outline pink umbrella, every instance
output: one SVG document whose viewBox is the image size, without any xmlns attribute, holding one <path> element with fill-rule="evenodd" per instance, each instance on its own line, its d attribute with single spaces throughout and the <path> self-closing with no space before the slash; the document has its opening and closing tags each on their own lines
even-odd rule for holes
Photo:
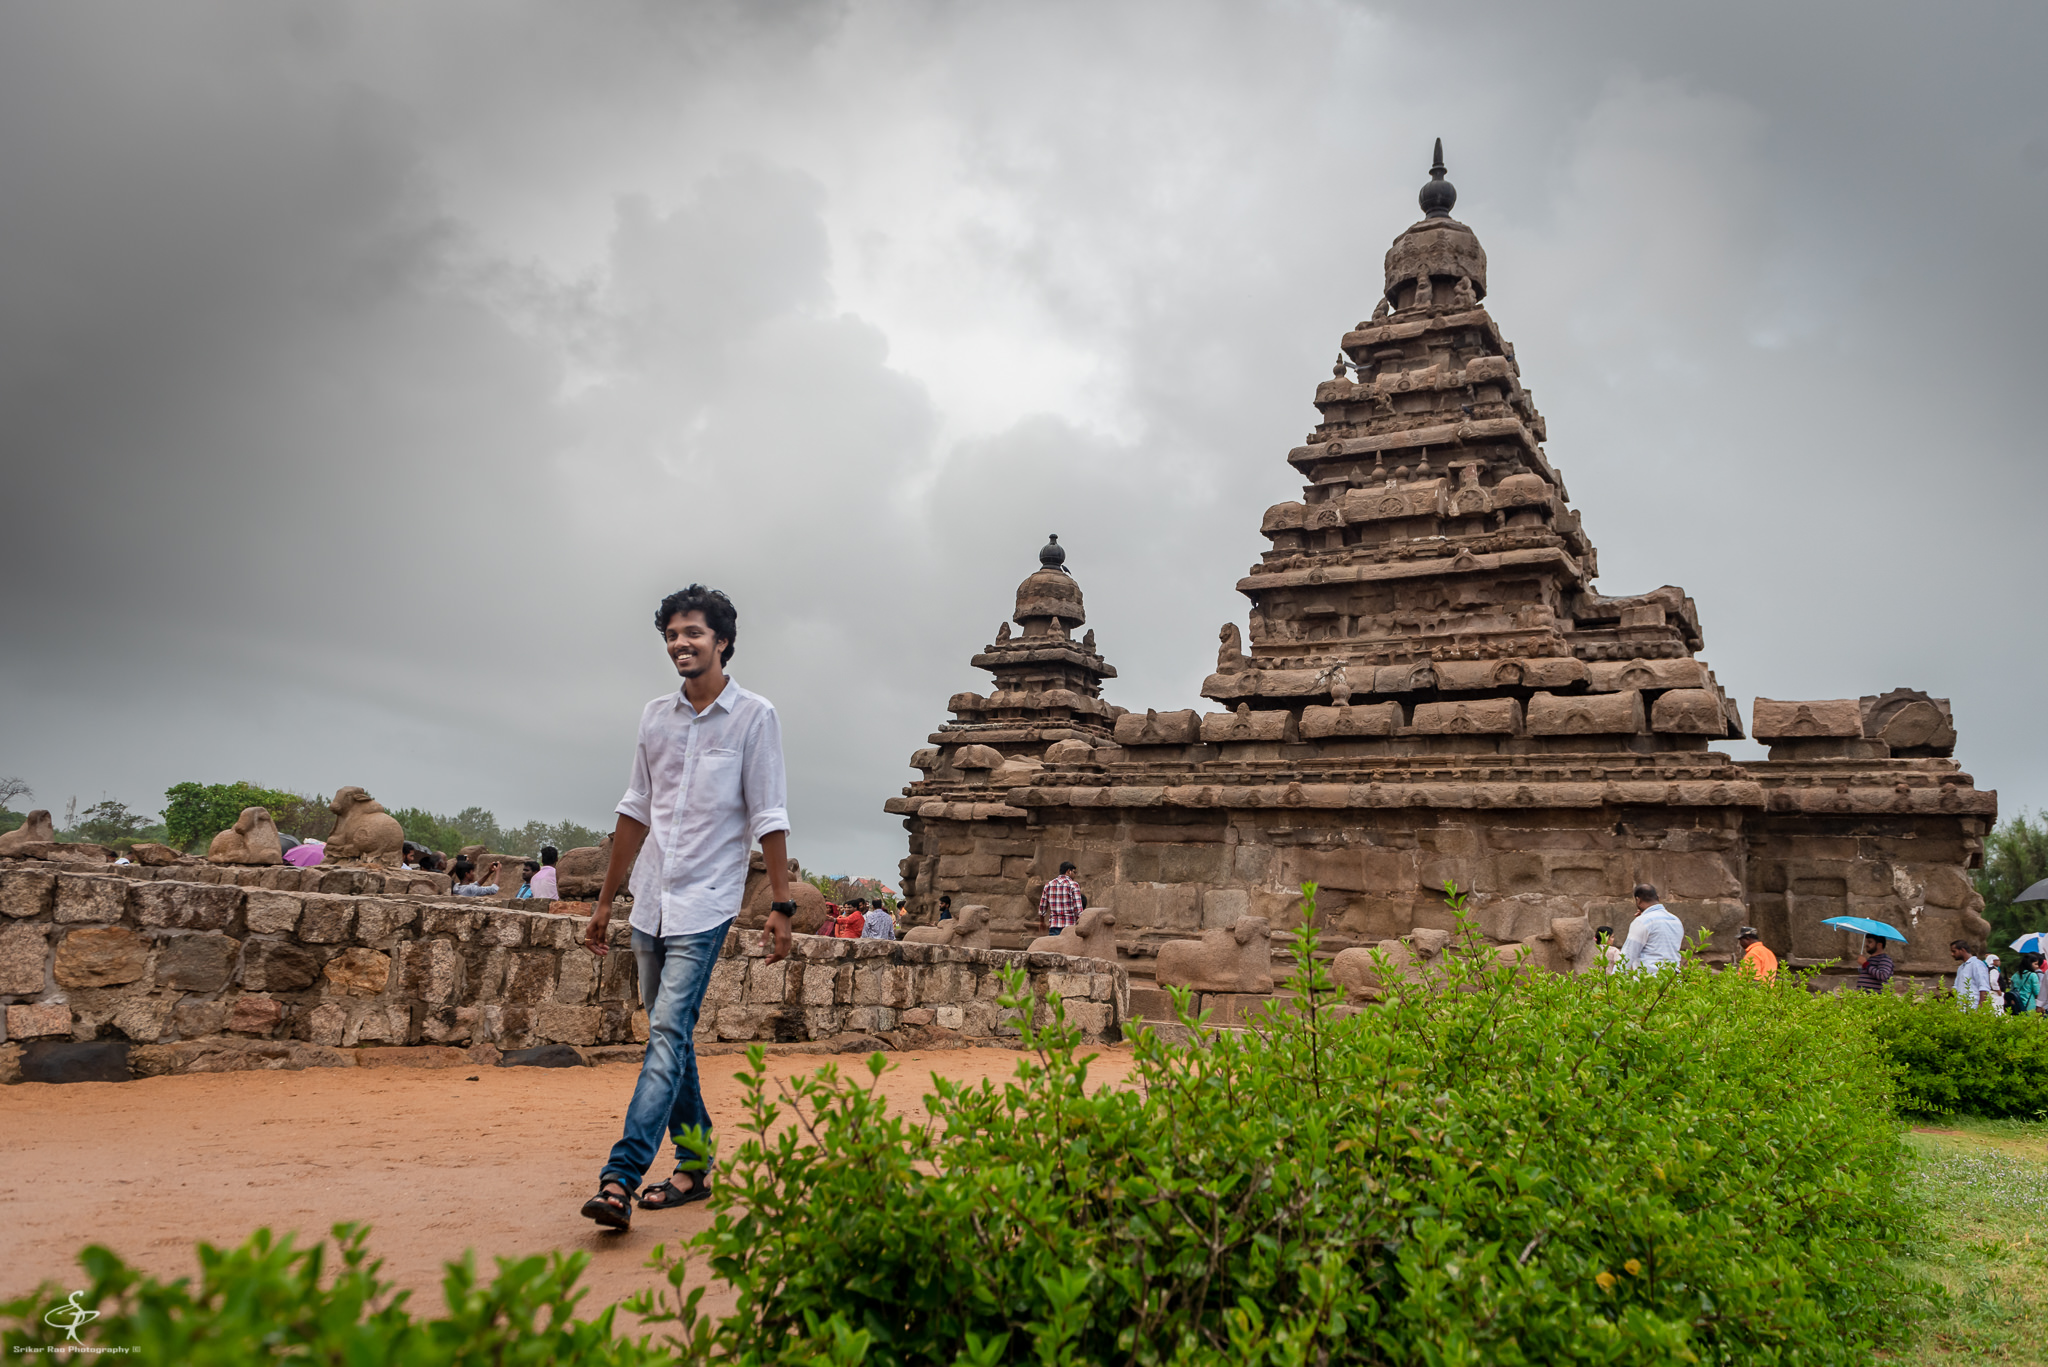
<svg viewBox="0 0 2048 1367">
<path fill-rule="evenodd" d="M 300 867 L 312 867 L 321 863 L 324 855 L 324 842 L 309 841 L 304 842 L 285 852 L 284 858 L 287 863 Z"/>
</svg>

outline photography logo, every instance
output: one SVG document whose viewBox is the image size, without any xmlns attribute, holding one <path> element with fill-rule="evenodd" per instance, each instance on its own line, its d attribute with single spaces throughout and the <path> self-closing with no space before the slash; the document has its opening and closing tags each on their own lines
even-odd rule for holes
<svg viewBox="0 0 2048 1367">
<path fill-rule="evenodd" d="M 100 1312 L 82 1307 L 78 1302 L 84 1291 L 73 1291 L 66 1302 L 53 1307 L 43 1317 L 45 1323 L 52 1327 L 64 1329 L 67 1335 L 67 1342 L 79 1342 L 79 1329 L 99 1317 Z"/>
</svg>

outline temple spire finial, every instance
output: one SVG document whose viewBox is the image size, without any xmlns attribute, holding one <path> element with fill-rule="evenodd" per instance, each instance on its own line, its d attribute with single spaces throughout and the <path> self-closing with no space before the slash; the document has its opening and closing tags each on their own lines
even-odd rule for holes
<svg viewBox="0 0 2048 1367">
<path fill-rule="evenodd" d="M 1433 164 L 1430 170 L 1431 179 L 1421 190 L 1418 198 L 1426 218 L 1448 218 L 1456 201 L 1457 193 L 1454 186 L 1445 179 L 1447 169 L 1444 162 L 1441 137 L 1435 139 Z"/>
</svg>

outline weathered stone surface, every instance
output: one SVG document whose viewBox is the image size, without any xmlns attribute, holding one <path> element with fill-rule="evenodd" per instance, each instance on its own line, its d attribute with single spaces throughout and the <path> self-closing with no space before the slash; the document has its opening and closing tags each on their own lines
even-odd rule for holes
<svg viewBox="0 0 2048 1367">
<path fill-rule="evenodd" d="M 504 990 L 504 997 L 507 1002 L 523 1006 L 533 1006 L 548 1000 L 553 992 L 556 974 L 557 959 L 554 953 L 540 951 L 525 951 L 513 955 Z"/>
<path fill-rule="evenodd" d="M 307 1015 L 307 1037 L 315 1044 L 329 1046 L 340 1046 L 345 1033 L 349 1016 L 348 1009 L 337 1002 L 327 1001 L 318 1005 Z"/>
<path fill-rule="evenodd" d="M 933 925 L 914 927 L 902 936 L 905 943 L 980 949 L 991 948 L 991 925 L 993 918 L 989 907 L 977 904 L 959 907 L 951 919 Z"/>
<path fill-rule="evenodd" d="M 465 977 L 463 955 L 455 944 L 439 939 L 405 944 L 399 950 L 400 973 L 398 992 L 434 1007 L 453 1006 L 461 997 Z"/>
<path fill-rule="evenodd" d="M 1402 715 L 1399 703 L 1386 703 L 1337 706 L 1310 706 L 1303 710 L 1300 728 L 1302 739 L 1309 740 L 1342 737 L 1376 737 L 1394 735 L 1402 727 Z"/>
<path fill-rule="evenodd" d="M 141 996 L 127 999 L 115 1011 L 110 1024 L 127 1038 L 140 1043 L 153 1043 L 171 1031 L 171 1022 L 176 1003 L 174 998 L 159 996 Z"/>
<path fill-rule="evenodd" d="M 1646 730 L 1646 720 L 1641 691 L 1626 690 L 1621 692 L 1562 697 L 1546 692 L 1534 693 L 1529 700 L 1526 713 L 1526 731 L 1533 736 L 1572 735 L 1635 735 Z"/>
<path fill-rule="evenodd" d="M 386 991 L 391 975 L 391 957 L 376 950 L 351 946 L 324 964 L 323 973 L 328 993 L 336 995 L 377 996 Z"/>
<path fill-rule="evenodd" d="M 1858 700 L 1848 699 L 1801 702 L 1790 702 L 1757 697 L 1753 703 L 1751 735 L 1758 741 L 1811 738 L 1861 738 L 1863 734 L 1862 712 Z"/>
<path fill-rule="evenodd" d="M 1409 729 L 1418 734 L 1456 735 L 1460 734 L 1511 735 L 1521 731 L 1522 719 L 1520 702 L 1512 698 L 1449 701 L 1417 704 Z"/>
<path fill-rule="evenodd" d="M 555 1043 L 536 1047 L 506 1051 L 502 1056 L 497 1066 L 506 1067 L 546 1067 L 550 1068 L 591 1066 L 576 1049 L 565 1043 Z"/>
<path fill-rule="evenodd" d="M 71 1035 L 71 1014 L 69 1006 L 59 1001 L 31 1004 L 9 1005 L 6 1009 L 6 1036 L 11 1041 Z"/>
<path fill-rule="evenodd" d="M 49 951 L 47 931 L 43 924 L 29 923 L 0 926 L 0 992 L 17 995 L 39 994 L 45 988 Z M 59 971 L 90 976 L 89 970 L 97 966 L 118 974 L 125 966 L 122 962 L 94 955 L 92 946 L 88 945 L 75 952 L 70 958 L 63 958 L 60 945 Z M 134 977 L 119 977 L 107 981 L 132 981 Z M 102 985 L 97 982 L 62 985 Z M 142 970 L 138 969 L 133 976 L 138 978 Z"/>
<path fill-rule="evenodd" d="M 1651 724 L 1654 731 L 1666 734 L 1696 734 L 1719 738 L 1726 735 L 1728 727 L 1727 714 L 1718 693 L 1705 689 L 1675 689 L 1659 696 L 1652 709 Z"/>
<path fill-rule="evenodd" d="M 121 878 L 60 874 L 56 876 L 55 920 L 60 923 L 109 923 L 121 921 L 126 914 L 129 882 Z"/>
<path fill-rule="evenodd" d="M 290 942 L 254 939 L 245 944 L 239 979 L 244 988 L 254 991 L 295 991 L 311 986 L 319 977 L 321 960 L 310 951 Z"/>
<path fill-rule="evenodd" d="M 269 1034 L 282 1020 L 284 1012 L 283 1004 L 268 996 L 244 995 L 235 999 L 230 1006 L 227 1027 L 230 1032 L 252 1034 Z"/>
<path fill-rule="evenodd" d="M 351 937 L 358 903 L 356 897 L 321 894 L 311 894 L 301 897 L 302 909 L 296 934 L 301 941 L 313 944 L 339 944 L 347 942 Z"/>
<path fill-rule="evenodd" d="M 339 819 L 334 830 L 327 839 L 323 863 L 335 864 L 353 860 L 394 868 L 402 863 L 403 830 L 395 819 L 361 787 L 349 786 L 338 789 L 329 805 Z"/>
<path fill-rule="evenodd" d="M 244 892 L 235 886 L 160 881 L 130 884 L 127 891 L 128 906 L 138 924 L 144 927 L 226 931 L 234 927 L 244 902 Z"/>
<path fill-rule="evenodd" d="M 535 1016 L 535 1026 L 540 1035 L 554 1042 L 589 1045 L 597 1043 L 603 1010 L 596 1006 L 571 1006 L 549 1001 L 538 1007 Z"/>
<path fill-rule="evenodd" d="M 466 1050 L 450 1046 L 425 1044 L 405 1047 L 380 1046 L 360 1048 L 356 1052 L 356 1067 L 363 1068 L 443 1069 L 473 1067 L 474 1063 Z"/>
<path fill-rule="evenodd" d="M 52 912 L 55 903 L 56 877 L 54 873 L 25 870 L 0 870 L 0 916 L 18 919 L 41 916 Z"/>
<path fill-rule="evenodd" d="M 355 1060 L 351 1052 L 289 1041 L 224 1037 L 131 1048 L 128 1062 L 135 1075 L 142 1077 L 194 1073 L 273 1070 L 298 1070 L 308 1067 L 352 1067 Z"/>
<path fill-rule="evenodd" d="M 1116 961 L 1119 955 L 1114 933 L 1117 918 L 1110 909 L 1092 907 L 1084 910 L 1078 922 L 1058 935 L 1051 935 L 1034 939 L 1028 947 L 1029 951 Z"/>
<path fill-rule="evenodd" d="M 184 991 L 213 992 L 226 987 L 242 944 L 231 937 L 215 934 L 199 933 L 164 937 L 157 945 L 156 983 L 159 987 Z"/>
<path fill-rule="evenodd" d="M 219 1001 L 203 1001 L 186 997 L 175 1004 L 172 1017 L 172 1028 L 179 1037 L 188 1038 L 217 1034 L 224 1028 L 228 1009 L 227 1003 Z"/>
<path fill-rule="evenodd" d="M 297 929 L 303 905 L 302 897 L 295 893 L 266 890 L 250 890 L 245 893 L 245 927 L 250 934 L 289 935 Z"/>
</svg>

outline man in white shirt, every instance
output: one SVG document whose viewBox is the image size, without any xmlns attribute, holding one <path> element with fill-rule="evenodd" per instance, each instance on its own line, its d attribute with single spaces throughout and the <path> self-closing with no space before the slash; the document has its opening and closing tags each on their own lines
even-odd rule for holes
<svg viewBox="0 0 2048 1367">
<path fill-rule="evenodd" d="M 1975 1009 L 1992 1001 L 1989 972 L 1984 962 L 1976 957 L 1970 945 L 1963 940 L 1953 940 L 1950 947 L 1952 958 L 1958 965 L 1953 982 L 1953 990 L 1959 1002 L 1967 1009 Z"/>
<path fill-rule="evenodd" d="M 1633 896 L 1639 913 L 1629 927 L 1622 949 L 1623 960 L 1631 967 L 1660 972 L 1679 963 L 1684 940 L 1684 929 L 1679 919 L 1662 906 L 1655 886 L 1646 883 L 1636 885 Z"/>
<path fill-rule="evenodd" d="M 663 599 L 654 620 L 683 685 L 643 709 L 630 785 L 620 804 L 605 878 L 583 943 L 602 957 L 612 906 L 627 869 L 632 868 L 632 941 L 651 1035 L 620 1138 L 581 1214 L 608 1228 L 628 1229 L 634 1192 L 667 1134 L 677 1147 L 676 1176 L 688 1176 L 687 1188 L 668 1180 L 639 1192 L 641 1209 L 666 1209 L 709 1197 L 711 1124 L 699 1087 L 693 1037 L 709 977 L 741 906 L 752 844 L 758 840 L 765 858 L 772 900 L 766 925 L 772 965 L 789 955 L 791 942 L 785 775 L 778 718 L 771 703 L 731 682 L 723 670 L 737 638 L 736 610 L 723 593 L 694 584 Z"/>
</svg>

